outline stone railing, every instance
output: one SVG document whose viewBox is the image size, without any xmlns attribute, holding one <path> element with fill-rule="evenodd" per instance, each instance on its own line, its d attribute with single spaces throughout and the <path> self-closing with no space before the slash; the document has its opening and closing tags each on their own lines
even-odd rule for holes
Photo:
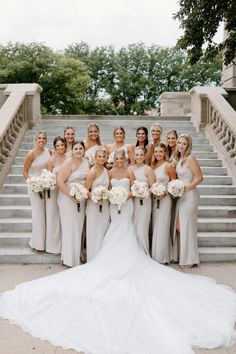
<svg viewBox="0 0 236 354">
<path fill-rule="evenodd" d="M 195 87 L 190 90 L 191 97 L 192 115 L 193 123 L 198 130 L 205 129 L 210 139 L 217 149 L 219 153 L 223 155 L 225 163 L 232 173 L 235 181 L 236 181 L 236 112 L 223 96 L 227 97 L 227 93 L 222 87 Z"/>
<path fill-rule="evenodd" d="M 2 104 L 0 110 L 0 187 L 9 172 L 21 143 L 28 128 L 32 128 L 37 122 L 40 116 L 40 93 L 42 90 L 40 86 L 36 84 L 10 84 L 8 85 L 1 85 L 0 90 L 1 94 L 0 97 L 0 101 Z"/>
</svg>

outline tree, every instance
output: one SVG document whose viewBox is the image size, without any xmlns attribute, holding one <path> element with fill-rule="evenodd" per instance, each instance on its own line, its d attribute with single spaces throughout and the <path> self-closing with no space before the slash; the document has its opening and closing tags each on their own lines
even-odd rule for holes
<svg viewBox="0 0 236 354">
<path fill-rule="evenodd" d="M 180 21 L 180 27 L 184 30 L 184 34 L 177 42 L 178 47 L 189 50 L 188 51 L 190 63 L 196 63 L 201 57 L 212 58 L 218 53 L 224 51 L 224 63 L 227 65 L 235 59 L 236 55 L 236 0 L 179 0 L 180 10 L 173 16 Z M 223 20 L 225 24 L 225 28 L 228 32 L 228 37 L 219 44 L 215 43 L 213 38 Z M 204 45 L 207 48 L 204 50 Z"/>
</svg>

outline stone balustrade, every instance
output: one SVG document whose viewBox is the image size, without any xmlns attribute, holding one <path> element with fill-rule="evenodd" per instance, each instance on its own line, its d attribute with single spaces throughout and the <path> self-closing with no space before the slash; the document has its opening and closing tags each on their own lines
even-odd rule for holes
<svg viewBox="0 0 236 354">
<path fill-rule="evenodd" d="M 212 142 L 216 147 L 219 152 L 223 155 L 225 163 L 234 176 L 236 182 L 236 112 L 226 100 L 227 93 L 222 87 L 195 87 L 190 90 L 191 97 L 192 115 L 193 123 L 198 130 L 205 128 L 208 135 Z"/>
<path fill-rule="evenodd" d="M 40 93 L 42 90 L 40 86 L 36 84 L 11 84 L 7 85 L 1 85 L 0 90 L 0 100 L 1 104 L 0 113 L 0 187 L 9 171 L 27 129 L 33 127 L 37 122 L 40 116 Z"/>
</svg>

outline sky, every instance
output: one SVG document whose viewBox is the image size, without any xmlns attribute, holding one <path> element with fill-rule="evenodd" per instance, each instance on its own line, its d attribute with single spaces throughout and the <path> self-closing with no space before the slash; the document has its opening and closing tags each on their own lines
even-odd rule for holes
<svg viewBox="0 0 236 354">
<path fill-rule="evenodd" d="M 181 36 L 182 31 L 179 27 L 179 22 L 172 19 L 173 13 L 178 11 L 178 0 L 41 0 L 37 1 L 31 0 L 1 0 L 0 40 L 0 44 L 5 45 L 9 42 L 13 42 L 29 43 L 34 41 L 42 43 L 56 50 L 62 50 L 72 43 L 87 42 L 91 47 L 112 45 L 117 49 L 132 43 L 142 42 L 147 45 L 156 44 L 162 46 L 175 46 L 177 39 Z M 223 36 L 222 29 L 218 36 L 220 41 Z"/>
</svg>

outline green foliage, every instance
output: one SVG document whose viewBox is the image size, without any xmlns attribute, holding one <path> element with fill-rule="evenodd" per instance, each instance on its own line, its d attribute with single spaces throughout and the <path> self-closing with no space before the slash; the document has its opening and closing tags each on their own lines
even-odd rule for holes
<svg viewBox="0 0 236 354">
<path fill-rule="evenodd" d="M 0 83 L 38 82 L 43 88 L 41 99 L 43 113 L 57 114 L 145 114 L 145 111 L 158 106 L 158 98 L 161 93 L 167 91 L 187 91 L 195 85 L 219 85 L 221 69 L 221 58 L 217 55 L 211 63 L 202 60 L 193 66 L 189 66 L 186 51 L 175 48 L 165 48 L 154 45 L 147 48 L 143 43 L 132 44 L 117 51 L 111 46 L 92 49 L 85 42 L 71 44 L 64 52 L 58 53 L 39 43 L 32 43 L 28 45 L 20 44 L 10 44 L 5 47 L 0 46 Z"/>
<path fill-rule="evenodd" d="M 224 61 L 226 65 L 233 61 L 236 56 L 236 0 L 179 0 L 180 10 L 173 16 L 180 21 L 180 26 L 184 31 L 184 35 L 179 39 L 177 44 L 180 48 L 188 50 L 190 63 L 195 63 L 203 56 L 208 59 L 214 58 L 217 53 L 224 52 Z M 225 28 L 228 32 L 228 37 L 219 44 L 217 44 L 212 40 L 220 25 L 224 20 Z M 204 46 L 207 46 L 205 51 L 203 50 Z"/>
</svg>

